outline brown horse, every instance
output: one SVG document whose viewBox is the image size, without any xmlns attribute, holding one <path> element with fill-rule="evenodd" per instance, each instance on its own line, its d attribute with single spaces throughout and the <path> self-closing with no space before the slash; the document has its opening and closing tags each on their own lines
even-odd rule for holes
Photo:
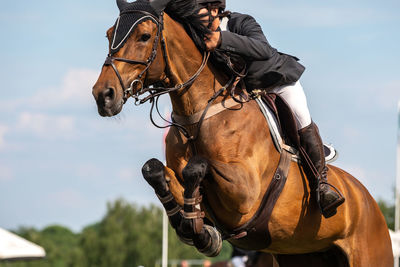
<svg viewBox="0 0 400 267">
<path fill-rule="evenodd" d="M 171 223 L 185 243 L 193 244 L 201 251 L 210 254 L 203 247 L 217 253 L 220 241 L 217 233 L 205 224 L 198 209 L 201 199 L 200 195 L 204 195 L 211 210 L 206 211 L 207 220 L 222 226 L 227 231 L 236 229 L 251 220 L 258 210 L 268 186 L 272 181 L 280 156 L 273 143 L 268 126 L 254 100 L 234 108 L 230 108 L 204 120 L 202 124 L 195 123 L 185 127 L 184 131 L 178 127 L 172 127 L 166 139 L 167 167 L 161 167 L 159 162 L 154 160 L 144 166 L 143 171 L 145 178 L 155 189 L 170 217 Z M 308 182 L 301 167 L 292 160 L 286 184 L 267 222 L 271 239 L 270 245 L 260 250 L 277 255 L 280 266 L 324 266 L 385 267 L 394 266 L 390 238 L 386 224 L 377 204 L 362 184 L 348 173 L 334 166 L 329 166 L 328 180 L 344 194 L 346 201 L 339 209 L 336 215 L 328 219 L 321 216 L 314 198 L 310 195 Z M 168 90 L 174 114 L 183 117 L 189 117 L 206 109 L 210 99 L 215 98 L 214 105 L 231 98 L 227 93 L 215 94 L 228 80 L 225 74 L 206 61 L 182 23 L 176 21 L 190 23 L 191 16 L 180 18 L 180 9 L 171 4 L 159 18 L 144 11 L 137 12 L 150 18 L 139 22 L 118 51 L 108 57 L 97 82 L 93 88 L 93 94 L 97 102 L 99 114 L 103 116 L 114 116 L 120 112 L 127 98 L 132 95 L 138 98 L 141 93 L 147 91 L 156 96 L 160 91 L 156 88 L 145 90 L 144 86 L 161 82 Z M 254 249 L 251 241 L 238 237 L 228 239 L 233 245 L 246 249 Z M 107 33 L 112 50 L 114 26 Z M 177 6 L 181 2 L 190 2 L 175 0 Z M 119 0 L 121 12 L 123 7 Z M 213 247 L 209 243 L 218 244 Z M 206 207 L 201 203 L 202 210 Z"/>
</svg>

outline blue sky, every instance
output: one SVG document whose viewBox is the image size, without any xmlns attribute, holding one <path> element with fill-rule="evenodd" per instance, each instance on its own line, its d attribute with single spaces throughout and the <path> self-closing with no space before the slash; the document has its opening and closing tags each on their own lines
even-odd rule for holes
<svg viewBox="0 0 400 267">
<path fill-rule="evenodd" d="M 98 221 L 105 212 L 106 202 L 121 197 L 140 204 L 158 203 L 152 191 L 142 179 L 140 168 L 146 160 L 152 157 L 162 158 L 162 132 L 151 125 L 148 118 L 149 106 L 137 107 L 129 101 L 117 118 L 100 118 L 91 95 L 91 88 L 97 78 L 107 52 L 106 30 L 113 24 L 119 12 L 113 0 L 59 1 L 39 0 L 35 1 L 5 1 L 0 12 L 1 33 L 0 52 L 2 62 L 0 74 L 1 87 L 0 110 L 0 227 L 14 229 L 21 225 L 40 227 L 53 223 L 63 224 L 77 231 L 86 225 Z M 253 15 L 261 25 L 270 43 L 279 50 L 299 57 L 307 69 L 301 80 L 307 95 L 312 116 L 319 126 L 324 139 L 336 146 L 341 156 L 335 164 L 351 173 L 365 184 L 374 197 L 392 201 L 396 170 L 397 104 L 400 99 L 400 53 L 398 49 L 400 20 L 400 2 L 396 0 L 373 1 L 369 0 L 340 1 L 292 0 L 269 1 L 263 0 L 241 1 L 228 1 L 228 9 Z"/>
</svg>

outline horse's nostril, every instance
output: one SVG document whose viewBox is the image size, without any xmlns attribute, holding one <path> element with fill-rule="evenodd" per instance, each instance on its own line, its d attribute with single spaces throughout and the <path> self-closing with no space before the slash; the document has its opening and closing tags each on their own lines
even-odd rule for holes
<svg viewBox="0 0 400 267">
<path fill-rule="evenodd" d="M 112 88 L 106 88 L 100 95 L 100 99 L 98 99 L 106 105 L 113 101 L 115 98 L 115 90 Z"/>
<path fill-rule="evenodd" d="M 109 88 L 105 90 L 103 95 L 105 100 L 107 101 L 107 100 L 109 101 L 114 99 L 115 97 L 115 92 L 113 88 Z"/>
</svg>

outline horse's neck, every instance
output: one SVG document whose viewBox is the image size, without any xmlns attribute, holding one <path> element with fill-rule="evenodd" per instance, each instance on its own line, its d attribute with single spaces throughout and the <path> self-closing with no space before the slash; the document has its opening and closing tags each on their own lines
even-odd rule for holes
<svg viewBox="0 0 400 267">
<path fill-rule="evenodd" d="M 190 79 L 198 70 L 201 64 L 203 55 L 199 51 L 182 26 L 165 14 L 164 17 L 164 34 L 167 46 L 167 54 L 172 77 L 169 77 L 172 85 L 183 83 Z M 205 108 L 207 104 L 207 102 L 221 86 L 210 69 L 207 64 L 191 87 L 185 88 L 170 94 L 173 110 L 177 115 L 191 115 Z"/>
</svg>

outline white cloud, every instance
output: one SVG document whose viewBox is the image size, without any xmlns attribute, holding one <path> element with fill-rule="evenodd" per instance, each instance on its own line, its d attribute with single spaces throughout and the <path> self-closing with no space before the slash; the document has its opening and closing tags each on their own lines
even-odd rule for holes
<svg viewBox="0 0 400 267">
<path fill-rule="evenodd" d="M 50 106 L 58 106 L 63 104 L 67 105 L 86 104 L 94 101 L 92 95 L 92 88 L 98 77 L 99 73 L 96 71 L 88 69 L 73 69 L 68 71 L 64 77 L 60 86 L 46 90 L 41 91 L 30 100 L 30 102 L 43 108 L 43 105 Z"/>
<path fill-rule="evenodd" d="M 32 133 L 40 137 L 47 138 L 55 139 L 62 138 L 72 138 L 75 134 L 75 118 L 68 116 L 54 116 L 41 113 L 34 113 L 24 112 L 19 115 L 17 122 L 16 129 L 20 131 Z"/>
<path fill-rule="evenodd" d="M 14 174 L 12 170 L 8 167 L 3 165 L 0 165 L 0 182 L 3 181 L 9 181 L 13 179 L 14 178 Z"/>
<path fill-rule="evenodd" d="M 7 133 L 8 129 L 8 127 L 4 125 L 0 125 L 0 149 L 2 149 L 5 145 L 6 144 L 5 139 L 5 134 Z"/>
<path fill-rule="evenodd" d="M 58 108 L 61 106 L 71 106 L 76 107 L 79 105 L 85 106 L 90 104 L 95 105 L 95 102 L 92 96 L 92 88 L 96 81 L 100 72 L 89 69 L 72 69 L 66 73 L 62 80 L 60 85 L 49 88 L 43 88 L 38 90 L 38 92 L 31 97 L 27 98 L 3 101 L 0 101 L 0 110 L 11 111 L 21 107 L 25 108 Z"/>
</svg>

